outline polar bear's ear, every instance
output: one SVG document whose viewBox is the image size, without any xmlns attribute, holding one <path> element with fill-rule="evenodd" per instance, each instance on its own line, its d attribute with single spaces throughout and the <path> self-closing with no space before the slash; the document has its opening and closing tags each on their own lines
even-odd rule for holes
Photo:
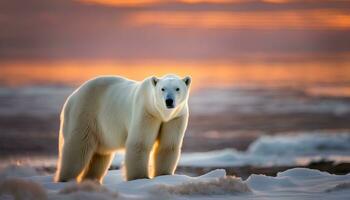
<svg viewBox="0 0 350 200">
<path fill-rule="evenodd" d="M 157 77 L 153 76 L 151 79 L 152 85 L 155 86 L 156 86 L 159 80 Z"/>
<path fill-rule="evenodd" d="M 188 87 L 191 83 L 191 77 L 190 76 L 186 76 L 186 77 L 182 79 L 185 83 Z"/>
</svg>

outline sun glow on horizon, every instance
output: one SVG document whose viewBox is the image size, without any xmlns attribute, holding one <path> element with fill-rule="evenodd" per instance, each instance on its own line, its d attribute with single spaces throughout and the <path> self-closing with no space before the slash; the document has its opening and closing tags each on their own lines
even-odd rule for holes
<svg viewBox="0 0 350 200">
<path fill-rule="evenodd" d="M 135 80 L 142 80 L 147 77 L 154 75 L 160 77 L 169 73 L 173 73 L 183 77 L 187 75 L 192 76 L 193 82 L 193 89 L 205 88 L 210 87 L 222 87 L 263 85 L 265 87 L 286 86 L 299 86 L 317 83 L 330 83 L 350 80 L 350 61 L 342 65 L 338 65 L 336 69 L 332 66 L 321 62 L 315 63 L 305 63 L 301 65 L 297 63 L 286 64 L 282 65 L 278 63 L 273 64 L 269 63 L 264 64 L 262 63 L 219 63 L 215 64 L 211 63 L 186 63 L 162 63 L 158 64 L 150 63 L 149 65 L 141 64 L 125 64 L 96 62 L 96 63 L 67 62 L 47 63 L 2 63 L 0 81 L 3 85 L 14 86 L 14 87 L 34 84 L 45 85 L 49 84 L 78 85 L 94 77 L 104 75 L 117 75 L 126 77 Z M 340 92 L 349 93 L 349 88 L 343 88 Z M 312 91 L 310 92 L 316 92 L 321 90 Z M 202 83 L 206 83 L 204 87 Z"/>
</svg>

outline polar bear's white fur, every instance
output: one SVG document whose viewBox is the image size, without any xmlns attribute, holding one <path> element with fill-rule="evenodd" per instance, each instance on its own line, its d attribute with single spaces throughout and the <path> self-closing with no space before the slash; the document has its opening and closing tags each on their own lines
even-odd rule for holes
<svg viewBox="0 0 350 200">
<path fill-rule="evenodd" d="M 110 165 L 115 152 L 122 149 L 126 150 L 125 161 L 125 175 L 127 180 L 151 177 L 161 175 L 173 174 L 176 168 L 188 119 L 188 98 L 191 79 L 187 77 L 182 79 L 174 75 L 167 75 L 159 79 L 155 77 L 146 78 L 144 81 L 138 82 L 115 76 L 104 76 L 88 81 L 71 94 L 64 105 L 61 115 L 61 121 L 59 137 L 59 158 L 55 181 L 67 181 L 73 179 L 80 181 L 87 179 L 92 179 L 101 182 Z M 149 170 L 149 165 L 154 166 Z"/>
</svg>

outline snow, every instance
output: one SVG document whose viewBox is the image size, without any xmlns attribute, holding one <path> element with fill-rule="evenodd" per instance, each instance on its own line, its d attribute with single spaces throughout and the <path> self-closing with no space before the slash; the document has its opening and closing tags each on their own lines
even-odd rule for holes
<svg viewBox="0 0 350 200">
<path fill-rule="evenodd" d="M 209 166 L 216 167 L 239 166 L 244 166 L 248 165 L 255 166 L 270 166 L 293 165 L 306 165 L 313 161 L 328 160 L 338 162 L 350 161 L 350 133 L 346 132 L 328 133 L 309 133 L 289 134 L 270 136 L 262 136 L 252 143 L 246 152 L 242 152 L 231 149 L 227 149 L 215 151 L 195 153 L 187 153 L 183 154 L 180 160 L 180 166 L 193 166 L 202 167 Z"/>
<path fill-rule="evenodd" d="M 315 193 L 315 194 L 333 191 L 337 191 L 333 188 L 343 188 L 339 190 L 347 191 L 349 195 L 350 189 L 347 185 L 350 181 L 350 174 L 344 175 L 335 175 L 320 171 L 311 169 L 303 168 L 295 168 L 282 172 L 278 173 L 276 177 L 271 177 L 263 175 L 251 175 L 246 181 L 249 186 L 255 191 L 259 191 L 263 192 L 266 191 L 277 192 L 282 191 L 287 192 L 287 191 L 291 192 L 306 193 L 310 194 Z"/>
<path fill-rule="evenodd" d="M 180 166 L 209 167 L 219 167 L 242 166 L 290 166 L 295 165 L 304 166 L 314 161 L 327 160 L 337 162 L 350 162 L 350 132 L 323 132 L 305 132 L 303 133 L 294 133 L 271 136 L 262 136 L 255 141 L 249 146 L 248 150 L 244 152 L 233 149 L 226 149 L 206 152 L 182 153 L 179 163 Z M 112 165 L 120 167 L 123 160 L 123 153 L 118 153 L 115 157 Z"/>
<path fill-rule="evenodd" d="M 251 165 L 256 166 L 260 166 L 283 165 L 291 165 L 295 163 L 289 158 L 271 155 L 267 156 L 263 156 L 252 154 L 245 152 L 240 152 L 233 149 L 225 149 L 221 150 L 206 152 L 188 153 L 184 153 L 181 157 L 179 164 L 181 166 L 209 167 L 219 167 L 240 166 Z"/>
<path fill-rule="evenodd" d="M 0 199 L 11 199 L 11 195 L 21 196 L 21 199 L 87 199 L 162 199 L 248 199 L 333 199 L 337 200 L 348 199 L 350 195 L 350 174 L 344 175 L 336 175 L 305 168 L 296 168 L 278 173 L 276 177 L 254 174 L 244 181 L 237 177 L 227 176 L 223 169 L 218 169 L 197 177 L 192 177 L 184 175 L 173 175 L 161 176 L 150 179 L 141 179 L 127 182 L 123 180 L 122 174 L 120 170 L 113 170 L 108 172 L 102 186 L 100 186 L 93 182 L 85 182 L 78 185 L 74 182 L 62 183 L 56 183 L 52 182 L 52 175 L 45 176 L 41 176 L 25 174 L 22 178 L 11 179 L 12 172 L 17 170 L 20 172 L 26 170 L 27 166 L 10 166 L 7 172 L 11 171 L 10 175 L 5 179 L 0 179 Z M 27 196 L 20 195 L 24 191 Z"/>
<path fill-rule="evenodd" d="M 272 136 L 265 136 L 261 137 L 250 146 L 248 152 L 253 154 L 270 155 L 268 154 L 281 155 L 310 155 L 318 153 L 327 153 L 350 152 L 350 135 L 347 131 L 334 134 L 330 133 L 306 133 L 297 135 L 293 134 Z"/>
</svg>

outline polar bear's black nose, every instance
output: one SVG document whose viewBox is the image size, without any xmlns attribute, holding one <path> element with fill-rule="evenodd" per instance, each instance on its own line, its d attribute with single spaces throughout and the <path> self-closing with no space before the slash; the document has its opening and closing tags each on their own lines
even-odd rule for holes
<svg viewBox="0 0 350 200">
<path fill-rule="evenodd" d="M 165 101 L 167 109 L 168 108 L 174 108 L 174 103 L 173 99 L 166 99 Z"/>
</svg>

